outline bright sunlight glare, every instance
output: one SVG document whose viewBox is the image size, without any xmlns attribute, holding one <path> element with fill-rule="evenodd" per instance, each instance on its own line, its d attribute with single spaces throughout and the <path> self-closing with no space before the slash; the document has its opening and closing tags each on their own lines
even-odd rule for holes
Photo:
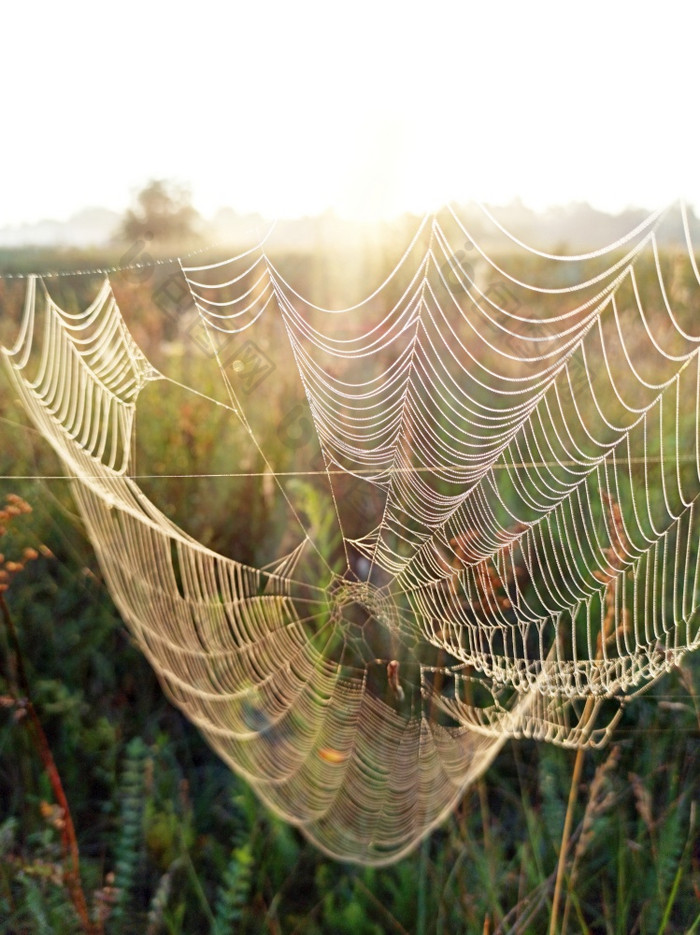
<svg viewBox="0 0 700 935">
<path fill-rule="evenodd" d="M 420 7 L 393 2 L 344 5 L 315 2 L 221 5 L 204 0 L 194 8 L 129 0 L 108 10 L 76 0 L 60 4 L 13 4 L 4 14 L 4 48 L 1 63 L 4 141 L 0 182 L 0 225 L 63 217 L 92 204 L 122 211 L 149 178 L 170 178 L 191 184 L 194 203 L 205 215 L 223 206 L 269 216 L 299 216 L 331 209 L 346 217 L 372 219 L 434 208 L 447 201 L 477 199 L 503 203 L 517 196 L 533 207 L 584 200 L 611 212 L 631 205 L 658 207 L 680 196 L 700 205 L 694 144 L 696 39 L 700 17 L 697 7 L 672 0 L 660 7 L 594 2 L 582 7 L 551 2 L 474 4 L 438 2 Z"/>
</svg>

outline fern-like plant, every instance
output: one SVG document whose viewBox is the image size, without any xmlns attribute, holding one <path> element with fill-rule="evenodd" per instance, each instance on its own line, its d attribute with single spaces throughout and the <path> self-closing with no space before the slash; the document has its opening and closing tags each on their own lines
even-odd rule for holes
<svg viewBox="0 0 700 935">
<path fill-rule="evenodd" d="M 144 804 L 144 792 L 145 762 L 148 750 L 144 742 L 137 736 L 130 741 L 126 749 L 126 757 L 122 782 L 121 825 L 115 853 L 114 887 L 116 891 L 113 909 L 110 918 L 113 931 L 120 931 L 139 862 Z"/>
<path fill-rule="evenodd" d="M 215 918 L 214 935 L 230 935 L 235 929 L 236 923 L 240 921 L 243 909 L 247 902 L 250 890 L 253 865 L 253 858 L 250 843 L 246 842 L 234 848 L 221 882 L 218 893 Z"/>
</svg>

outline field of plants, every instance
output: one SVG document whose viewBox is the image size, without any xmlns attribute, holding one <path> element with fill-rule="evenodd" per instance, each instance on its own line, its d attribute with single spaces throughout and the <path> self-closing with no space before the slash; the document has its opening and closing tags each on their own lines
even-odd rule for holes
<svg viewBox="0 0 700 935">
<path fill-rule="evenodd" d="M 0 893 L 0 933 L 235 933 L 286 935 L 502 933 L 622 935 L 700 932 L 700 843 L 697 808 L 700 785 L 700 668 L 693 654 L 625 709 L 608 745 L 582 753 L 524 739 L 510 742 L 445 823 L 396 865 L 375 869 L 329 861 L 291 827 L 269 813 L 246 784 L 215 756 L 192 725 L 165 698 L 157 678 L 132 640 L 111 601 L 58 461 L 29 422 L 0 372 Z M 183 387 L 151 385 L 141 394 L 135 435 L 134 474 L 145 493 L 166 515 L 207 546 L 259 568 L 288 547 L 288 530 L 258 454 L 230 413 L 205 399 L 220 394 L 217 369 L 198 343 L 166 266 L 112 275 L 115 295 L 135 339 L 152 361 Z M 280 324 L 271 319 L 255 333 L 263 368 L 245 389 L 246 415 L 277 471 L 293 471 L 300 459 L 318 464 L 318 442 L 299 415 L 305 397 Z M 380 280 L 400 254 L 397 247 L 378 254 L 345 258 L 287 253 L 277 257 L 278 268 L 321 305 L 341 291 L 349 305 L 365 292 L 358 284 Z M 116 266 L 120 256 L 41 251 L 4 252 L 0 257 L 0 272 Z M 17 329 L 26 284 L 22 279 L 0 279 L 0 342 L 9 344 Z M 51 296 L 70 311 L 90 302 L 98 277 L 50 279 Z M 315 539 L 330 536 L 319 491 L 297 488 Z M 654 275 L 650 261 L 639 272 L 640 289 Z"/>
</svg>

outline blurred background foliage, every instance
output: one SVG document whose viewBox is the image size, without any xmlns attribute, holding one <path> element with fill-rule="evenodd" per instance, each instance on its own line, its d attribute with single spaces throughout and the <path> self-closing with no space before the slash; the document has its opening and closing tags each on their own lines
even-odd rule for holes
<svg viewBox="0 0 700 935">
<path fill-rule="evenodd" d="M 268 813 L 248 787 L 212 754 L 195 729 L 165 700 L 155 676 L 119 619 L 62 478 L 59 464 L 22 415 L 3 373 L 0 377 L 0 507 L 9 495 L 22 496 L 34 509 L 7 522 L 0 549 L 7 574 L 4 598 L 14 621 L 32 697 L 63 782 L 80 846 L 82 882 L 95 932 L 120 933 L 374 933 L 543 933 L 549 924 L 558 852 L 570 789 L 574 752 L 528 741 L 510 742 L 483 778 L 466 793 L 457 811 L 410 856 L 388 868 L 370 869 L 328 861 L 294 829 Z M 697 828 L 700 704 L 697 659 L 691 658 L 628 707 L 609 747 L 587 751 L 573 811 L 573 833 L 556 931 L 629 934 L 700 931 L 700 857 Z M 138 418 L 135 473 L 174 476 L 139 480 L 147 495 L 188 532 L 225 554 L 258 566 L 281 552 L 288 532 L 255 453 L 245 449 L 243 433 L 226 411 L 183 392 L 162 393 L 154 385 L 143 392 Z M 62 817 L 31 734 L 17 684 L 17 654 L 2 629 L 0 643 L 0 933 L 83 932 L 65 884 Z M 114 290 L 125 318 L 146 355 L 184 383 L 216 396 L 216 372 L 206 355 L 184 353 L 179 322 L 153 298 L 170 268 L 113 275 Z M 317 443 L 303 428 L 286 439 L 281 430 L 304 400 L 294 367 L 280 365 L 260 396 L 251 393 L 247 408 L 278 470 L 290 469 L 302 446 L 311 464 Z M 397 258 L 400 236 L 380 254 L 332 258 L 318 277 L 325 257 L 288 250 L 274 259 L 300 292 L 330 302 L 344 279 L 374 282 Z M 20 251 L 0 257 L 0 267 L 20 271 L 117 265 L 125 247 L 99 253 Z M 1 338 L 9 342 L 20 316 L 24 284 L 0 278 Z M 58 302 L 77 309 L 94 295 L 96 276 L 51 281 L 51 293 Z M 124 222 L 125 238 L 156 232 L 145 199 Z M 197 231 L 184 193 L 169 193 L 189 236 Z M 279 344 L 280 327 L 269 322 L 257 334 L 258 346 L 268 350 Z M 236 471 L 255 477 L 195 478 Z M 650 260 L 639 276 L 654 275 Z M 159 250 L 159 237 L 153 237 L 148 250 Z"/>
</svg>

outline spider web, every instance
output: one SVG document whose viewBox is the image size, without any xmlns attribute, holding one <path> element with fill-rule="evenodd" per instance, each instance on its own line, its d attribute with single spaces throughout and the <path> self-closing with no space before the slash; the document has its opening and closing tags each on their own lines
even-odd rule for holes
<svg viewBox="0 0 700 935">
<path fill-rule="evenodd" d="M 698 334 L 692 333 L 700 283 L 685 211 L 680 207 L 687 249 L 665 262 L 656 243 L 660 211 L 614 245 L 578 256 L 553 256 L 527 247 L 507 234 L 484 207 L 484 223 L 509 242 L 509 253 L 484 249 L 452 208 L 424 220 L 390 277 L 361 303 L 339 311 L 320 307 L 301 296 L 273 264 L 262 246 L 217 264 L 180 266 L 227 393 L 227 406 L 254 446 L 288 511 L 295 546 L 260 569 L 205 548 L 158 509 L 132 477 L 134 425 L 139 395 L 148 384 L 170 379 L 152 365 L 129 334 L 107 278 L 84 313 L 62 310 L 39 277 L 29 278 L 19 339 L 3 352 L 14 387 L 35 425 L 61 458 L 115 604 L 173 701 L 266 803 L 333 857 L 375 865 L 397 860 L 442 820 L 510 737 L 531 737 L 570 746 L 605 743 L 625 703 L 698 646 L 698 520 L 700 481 Z M 314 477 L 334 538 L 316 536 L 300 503 L 299 488 L 276 471 L 234 379 L 240 360 L 226 362 L 221 350 L 232 336 L 250 334 L 267 317 L 276 315 L 296 365 L 322 458 Z M 357 516 L 357 493 L 374 507 L 372 516 Z"/>
</svg>

